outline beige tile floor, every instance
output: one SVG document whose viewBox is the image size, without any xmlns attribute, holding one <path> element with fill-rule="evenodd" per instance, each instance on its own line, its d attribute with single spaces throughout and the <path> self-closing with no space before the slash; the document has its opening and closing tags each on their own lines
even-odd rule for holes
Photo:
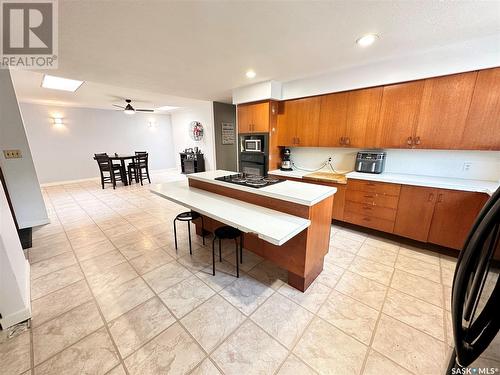
<svg viewBox="0 0 500 375">
<path fill-rule="evenodd" d="M 245 252 L 243 271 L 239 280 L 234 277 L 233 247 L 228 244 L 224 249 L 224 261 L 218 265 L 217 276 L 211 276 L 211 250 L 201 245 L 201 238 L 194 238 L 194 255 L 188 255 L 186 225 L 179 226 L 179 252 L 173 249 L 172 218 L 184 208 L 151 194 L 146 186 L 135 185 L 102 190 L 96 181 L 45 188 L 43 192 L 52 223 L 34 232 L 34 245 L 30 252 L 33 319 L 31 329 L 8 339 L 4 331 L 0 337 L 0 373 L 7 374 L 218 374 L 442 374 L 451 342 L 450 319 L 450 290 L 455 260 L 423 249 L 414 248 L 333 225 L 330 247 L 323 272 L 305 294 L 285 285 L 286 272 L 250 252 Z M 483 363 L 500 368 L 498 340 L 484 356 Z M 153 176 L 155 182 L 168 181 L 179 177 L 166 174 Z"/>
</svg>

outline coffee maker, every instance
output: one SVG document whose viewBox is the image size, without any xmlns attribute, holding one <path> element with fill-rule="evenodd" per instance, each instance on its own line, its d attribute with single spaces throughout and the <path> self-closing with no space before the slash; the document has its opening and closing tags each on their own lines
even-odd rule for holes
<svg viewBox="0 0 500 375">
<path fill-rule="evenodd" d="M 290 158 L 291 154 L 291 150 L 287 148 L 284 148 L 282 151 L 282 159 L 281 166 L 280 170 L 285 171 L 291 171 L 292 169 L 292 163 Z"/>
</svg>

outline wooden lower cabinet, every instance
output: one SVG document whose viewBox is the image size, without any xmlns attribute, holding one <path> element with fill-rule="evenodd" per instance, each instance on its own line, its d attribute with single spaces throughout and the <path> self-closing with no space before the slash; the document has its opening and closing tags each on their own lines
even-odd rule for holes
<svg viewBox="0 0 500 375">
<path fill-rule="evenodd" d="M 451 190 L 437 189 L 437 193 L 436 202 L 433 215 L 427 242 L 428 242 L 455 249 L 462 249 L 466 238 L 479 212 L 486 202 L 488 198 L 485 194 L 473 192 L 467 192 Z"/>
<path fill-rule="evenodd" d="M 473 192 L 410 186 L 402 186 L 396 219 L 393 233 L 401 236 L 435 244 L 459 250 L 462 248 L 468 233 L 472 226 L 479 212 L 489 197 L 485 194 Z"/>
<path fill-rule="evenodd" d="M 394 228 L 393 233 L 405 237 L 424 242 L 427 241 L 429 231 L 433 215 L 436 196 L 436 189 L 430 188 L 403 185 L 401 189 Z"/>
</svg>

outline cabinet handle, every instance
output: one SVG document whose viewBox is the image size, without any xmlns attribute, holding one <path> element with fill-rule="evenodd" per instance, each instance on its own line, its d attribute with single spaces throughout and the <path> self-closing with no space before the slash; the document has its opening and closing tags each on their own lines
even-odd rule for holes
<svg viewBox="0 0 500 375">
<path fill-rule="evenodd" d="M 407 143 L 410 147 L 411 146 L 413 141 L 412 142 L 412 137 L 411 136 L 407 138 Z"/>
<path fill-rule="evenodd" d="M 420 145 L 421 141 L 420 142 L 420 137 L 416 137 L 415 140 L 415 145 Z"/>
<path fill-rule="evenodd" d="M 443 200 L 443 194 L 442 193 L 438 194 L 438 196 L 437 203 L 441 203 Z"/>
<path fill-rule="evenodd" d="M 434 199 L 434 193 L 430 193 L 428 198 L 428 202 L 432 202 Z"/>
<path fill-rule="evenodd" d="M 374 198 L 374 196 L 372 195 L 364 195 L 365 198 Z"/>
<path fill-rule="evenodd" d="M 346 137 L 346 144 L 349 145 L 350 145 L 350 138 L 348 137 Z"/>
</svg>

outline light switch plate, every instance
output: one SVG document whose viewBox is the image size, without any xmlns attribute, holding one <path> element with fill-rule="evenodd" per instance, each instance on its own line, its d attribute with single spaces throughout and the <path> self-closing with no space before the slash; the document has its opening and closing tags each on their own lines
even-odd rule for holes
<svg viewBox="0 0 500 375">
<path fill-rule="evenodd" d="M 5 159 L 9 159 L 22 158 L 22 155 L 21 150 L 3 150 L 3 152 Z"/>
</svg>

